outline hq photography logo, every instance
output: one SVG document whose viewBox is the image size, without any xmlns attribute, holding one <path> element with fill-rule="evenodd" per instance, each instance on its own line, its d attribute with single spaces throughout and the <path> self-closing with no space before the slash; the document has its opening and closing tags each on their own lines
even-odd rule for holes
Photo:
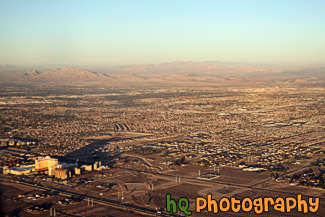
<svg viewBox="0 0 325 217">
<path fill-rule="evenodd" d="M 201 213 L 201 211 L 205 211 L 216 214 L 220 212 L 227 212 L 231 211 L 237 213 L 241 211 L 246 212 L 255 212 L 256 214 L 260 214 L 264 212 L 269 212 L 271 208 L 276 211 L 284 213 L 289 213 L 295 210 L 302 213 L 314 213 L 318 211 L 319 207 L 319 198 L 313 198 L 311 197 L 306 200 L 302 198 L 301 194 L 296 195 L 296 197 L 279 197 L 275 198 L 269 197 L 250 198 L 248 197 L 241 199 L 237 199 L 234 197 L 229 198 L 223 197 L 218 201 L 212 198 L 212 194 L 209 194 L 204 197 L 195 197 L 195 208 L 194 212 Z M 181 212 L 188 216 L 192 215 L 193 211 L 189 209 L 190 205 L 189 199 L 185 197 L 182 197 L 178 199 L 173 199 L 171 194 L 166 194 L 166 208 L 167 212 L 176 213 L 180 211 Z"/>
</svg>

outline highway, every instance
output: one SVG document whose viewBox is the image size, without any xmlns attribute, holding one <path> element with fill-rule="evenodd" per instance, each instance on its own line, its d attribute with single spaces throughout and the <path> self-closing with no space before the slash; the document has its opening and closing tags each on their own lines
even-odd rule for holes
<svg viewBox="0 0 325 217">
<path fill-rule="evenodd" d="M 44 186 L 40 184 L 38 184 L 27 182 L 23 180 L 12 177 L 6 177 L 2 175 L 1 174 L 0 179 L 3 181 L 15 182 L 18 184 L 24 185 L 43 190 L 57 191 L 60 195 L 71 197 L 72 196 L 80 197 L 84 197 L 84 199 L 89 199 L 93 200 L 94 203 L 96 203 L 110 207 L 129 212 L 132 212 L 148 216 L 157 216 L 157 211 L 152 209 L 135 206 L 131 204 L 125 204 L 115 201 L 98 197 L 86 195 L 81 193 L 73 192 L 57 188 Z M 166 214 L 164 213 L 159 213 L 159 216 L 180 216 L 178 215 L 174 215 L 171 213 Z"/>
<path fill-rule="evenodd" d="M 130 155 L 122 153 L 121 155 L 128 157 L 132 157 L 137 158 L 143 161 L 143 163 L 150 167 L 152 167 L 152 164 L 145 159 L 145 158 L 138 156 L 134 155 Z"/>
<path fill-rule="evenodd" d="M 50 187 L 39 184 L 28 182 L 17 178 L 0 175 L 0 179 L 4 181 L 19 182 L 18 184 L 24 185 L 43 190 L 57 191 L 61 195 L 70 197 L 72 196 L 79 197 L 83 197 L 86 199 L 91 199 L 95 203 L 110 207 L 124 211 L 129 212 L 137 213 L 142 215 L 151 216 L 157 216 L 157 211 L 149 208 L 139 207 L 131 204 L 127 204 L 121 203 L 117 201 L 101 198 L 80 193 L 70 191 L 54 187 Z M 267 179 L 257 183 L 249 185 L 229 183 L 216 180 L 205 180 L 194 178 L 182 176 L 177 175 L 182 178 L 182 182 L 204 185 L 219 184 L 230 186 L 262 191 L 292 195 L 297 195 L 297 193 L 279 190 L 257 187 L 257 185 L 261 184 L 270 180 L 271 179 Z M 117 167 L 115 168 L 123 169 L 131 171 L 140 173 L 144 173 L 154 175 L 165 177 L 172 178 L 174 179 L 175 175 L 165 174 L 156 172 L 152 172 L 137 170 L 129 168 L 121 167 Z M 159 216 L 181 216 L 175 214 L 169 213 L 159 213 Z M 311 195 L 303 194 L 303 196 L 310 197 L 316 197 Z M 317 197 L 321 199 L 325 199 L 325 197 Z M 295 171 L 291 171 L 286 173 L 287 174 Z"/>
</svg>

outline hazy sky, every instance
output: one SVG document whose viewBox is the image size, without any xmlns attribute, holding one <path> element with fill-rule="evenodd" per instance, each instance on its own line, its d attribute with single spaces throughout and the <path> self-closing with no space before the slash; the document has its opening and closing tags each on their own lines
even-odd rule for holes
<svg viewBox="0 0 325 217">
<path fill-rule="evenodd" d="M 0 64 L 28 65 L 59 64 L 87 65 L 91 64 L 108 65 L 154 63 L 173 61 L 206 61 L 210 60 L 225 61 L 242 61 L 254 63 L 307 64 L 325 63 L 325 0 L 110 0 L 85 1 L 77 0 L 57 0 L 53 1 L 37 0 L 0 0 Z"/>
</svg>

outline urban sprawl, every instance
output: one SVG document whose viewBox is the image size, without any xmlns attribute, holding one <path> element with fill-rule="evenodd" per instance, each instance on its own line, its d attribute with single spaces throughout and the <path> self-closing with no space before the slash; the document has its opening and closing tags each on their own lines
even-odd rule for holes
<svg viewBox="0 0 325 217">
<path fill-rule="evenodd" d="M 322 87 L 298 87 L 289 85 L 281 87 L 184 87 L 121 89 L 90 87 L 41 88 L 37 87 L 27 89 L 16 86 L 9 87 L 0 96 L 0 131 L 1 153 L 0 164 L 2 169 L 1 182 L 12 183 L 8 188 L 19 184 L 25 186 L 18 195 L 12 194 L 7 198 L 23 210 L 22 213 L 32 213 L 37 214 L 48 212 L 52 217 L 58 214 L 73 215 L 99 215 L 104 212 L 129 213 L 129 215 L 169 215 L 165 209 L 165 194 L 170 193 L 176 197 L 186 197 L 193 202 L 196 196 L 202 196 L 210 193 L 216 198 L 235 196 L 240 198 L 273 195 L 299 194 L 317 197 L 324 198 L 325 162 L 324 152 L 325 136 L 325 93 Z"/>
</svg>

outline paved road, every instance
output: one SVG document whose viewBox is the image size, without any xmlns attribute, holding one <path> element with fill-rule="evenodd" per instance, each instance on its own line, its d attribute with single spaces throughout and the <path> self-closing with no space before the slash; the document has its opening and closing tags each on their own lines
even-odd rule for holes
<svg viewBox="0 0 325 217">
<path fill-rule="evenodd" d="M 115 208 L 120 210 L 137 213 L 148 216 L 157 216 L 157 211 L 152 209 L 135 206 L 131 204 L 125 204 L 115 201 L 107 199 L 91 196 L 84 194 L 73 192 L 66 190 L 61 189 L 52 187 L 44 186 L 40 184 L 31 183 L 12 177 L 8 177 L 0 176 L 1 180 L 6 181 L 12 181 L 16 182 L 18 181 L 20 182 L 16 184 L 19 184 L 28 186 L 42 190 L 47 190 L 60 192 L 58 193 L 65 196 L 70 196 L 85 197 L 85 199 L 91 199 L 95 203 Z M 170 213 L 166 214 L 161 212 L 160 216 L 179 216 L 177 215 L 173 215 Z"/>
<path fill-rule="evenodd" d="M 139 156 L 126 154 L 122 153 L 121 155 L 126 156 L 137 158 L 143 161 L 147 166 L 152 167 L 152 164 L 149 162 L 144 158 Z"/>
</svg>

